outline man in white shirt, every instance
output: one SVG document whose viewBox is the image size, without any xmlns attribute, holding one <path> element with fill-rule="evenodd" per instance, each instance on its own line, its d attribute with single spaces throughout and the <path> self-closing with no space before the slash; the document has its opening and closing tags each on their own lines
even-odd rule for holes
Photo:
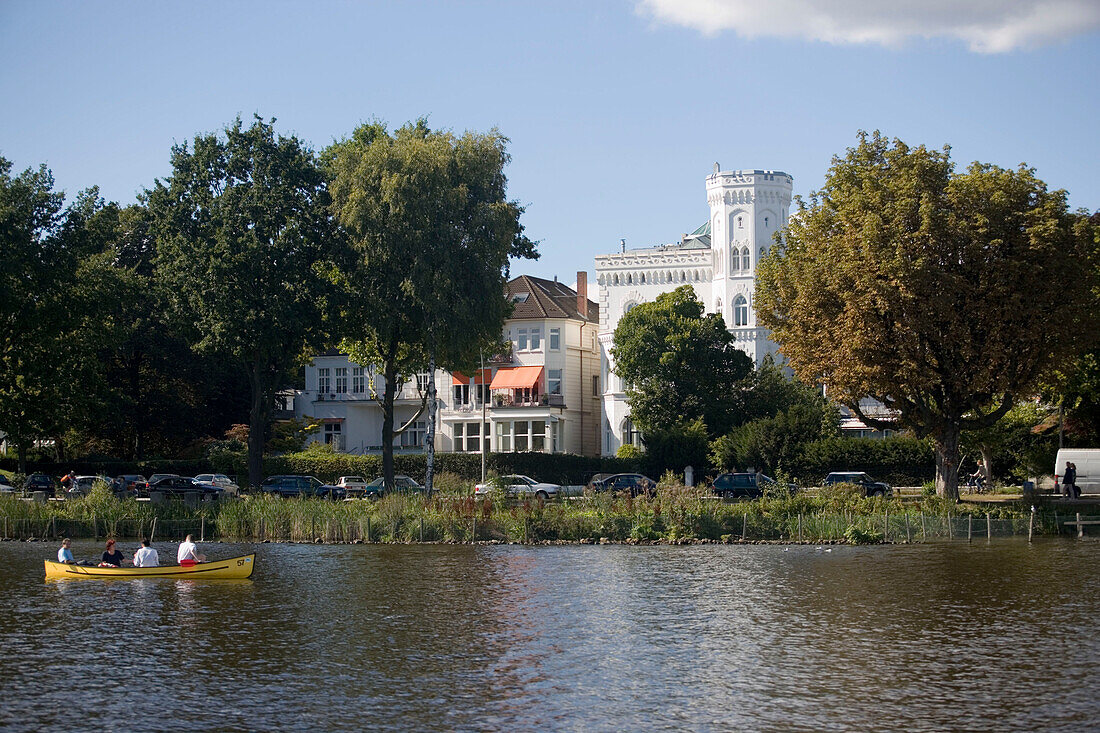
<svg viewBox="0 0 1100 733">
<path fill-rule="evenodd" d="M 192 535 L 188 534 L 184 542 L 180 544 L 177 553 L 177 562 L 182 565 L 186 559 L 197 563 L 206 561 L 206 556 L 198 552 L 196 543 L 195 545 Z"/>
<path fill-rule="evenodd" d="M 155 549 L 150 547 L 149 540 L 143 539 L 141 548 L 134 554 L 134 567 L 159 567 L 159 558 L 158 553 Z"/>
</svg>

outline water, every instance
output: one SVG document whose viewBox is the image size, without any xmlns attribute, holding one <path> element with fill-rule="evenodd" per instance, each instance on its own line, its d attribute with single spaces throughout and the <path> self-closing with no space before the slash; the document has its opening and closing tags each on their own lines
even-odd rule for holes
<svg viewBox="0 0 1100 733">
<path fill-rule="evenodd" d="M 252 581 L 44 581 L 42 560 L 57 549 L 41 543 L 3 543 L 0 550 L 0 730 L 537 730 L 615 731 L 628 730 L 1077 730 L 1098 725 L 1100 702 L 1094 688 L 1100 652 L 1096 623 L 1100 594 L 1100 541 L 1049 540 L 1033 543 L 1004 539 L 992 542 L 816 550 L 812 547 L 750 546 L 626 547 L 204 545 L 211 557 L 258 552 L 258 568 Z M 98 556 L 99 545 L 77 541 L 76 556 Z"/>
</svg>

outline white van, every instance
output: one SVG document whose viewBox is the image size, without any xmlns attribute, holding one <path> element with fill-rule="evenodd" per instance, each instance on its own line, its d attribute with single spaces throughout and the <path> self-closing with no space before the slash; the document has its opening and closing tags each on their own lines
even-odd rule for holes
<svg viewBox="0 0 1100 733">
<path fill-rule="evenodd" d="M 1064 474 L 1067 461 L 1075 464 L 1077 472 L 1076 485 L 1082 494 L 1091 493 L 1100 493 L 1100 449 L 1060 449 L 1057 454 L 1054 470 L 1056 492 L 1061 493 L 1061 479 Z"/>
</svg>

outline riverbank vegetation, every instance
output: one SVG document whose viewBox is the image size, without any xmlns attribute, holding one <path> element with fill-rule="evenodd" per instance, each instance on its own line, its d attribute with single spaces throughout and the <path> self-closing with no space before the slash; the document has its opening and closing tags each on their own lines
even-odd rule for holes
<svg viewBox="0 0 1100 733">
<path fill-rule="evenodd" d="M 683 543 L 688 542 L 915 542 L 978 536 L 1055 534 L 1059 510 L 1040 499 L 1032 517 L 1031 503 L 957 504 L 932 496 L 884 499 L 862 497 L 854 487 L 841 485 L 794 495 L 776 494 L 750 501 L 724 501 L 695 488 L 664 481 L 653 498 L 602 494 L 546 503 L 500 496 L 480 500 L 469 493 L 438 493 L 429 500 L 420 495 L 390 495 L 376 501 L 289 500 L 263 495 L 189 507 L 178 502 L 156 505 L 131 499 L 121 501 L 100 488 L 87 497 L 60 502 L 34 503 L 12 498 L 0 498 L 0 530 L 5 538 L 104 537 L 134 538 L 156 532 L 154 539 L 177 540 L 187 533 L 223 541 L 354 542 Z"/>
</svg>

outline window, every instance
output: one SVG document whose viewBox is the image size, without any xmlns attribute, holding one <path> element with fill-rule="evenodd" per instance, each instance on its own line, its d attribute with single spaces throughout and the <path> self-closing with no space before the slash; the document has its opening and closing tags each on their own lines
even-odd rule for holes
<svg viewBox="0 0 1100 733">
<path fill-rule="evenodd" d="M 526 328 L 521 328 L 517 330 L 517 337 L 516 342 L 517 346 L 517 350 L 528 350 L 528 332 Z"/>
<path fill-rule="evenodd" d="M 743 217 L 739 216 L 737 218 L 737 227 L 739 228 L 743 228 Z"/>
<path fill-rule="evenodd" d="M 765 227 L 767 228 L 769 225 L 769 217 L 765 216 L 764 219 Z"/>
<path fill-rule="evenodd" d="M 415 375 L 415 381 L 418 392 L 425 392 L 427 391 L 430 380 L 429 374 L 426 372 L 421 372 Z"/>
<path fill-rule="evenodd" d="M 560 350 L 560 328 L 549 328 L 549 350 L 556 351 Z"/>
<path fill-rule="evenodd" d="M 499 422 L 497 425 L 497 433 L 496 448 L 498 452 L 510 452 L 512 449 L 512 422 Z"/>
<path fill-rule="evenodd" d="M 747 326 L 749 317 L 748 310 L 748 305 L 746 300 L 743 296 L 739 295 L 735 299 L 733 305 L 735 326 Z"/>
<path fill-rule="evenodd" d="M 562 443 L 561 439 L 563 428 L 563 421 L 551 422 L 551 452 L 559 452 L 562 448 Z"/>
<path fill-rule="evenodd" d="M 730 267 L 731 271 L 735 271 L 740 269 L 740 263 L 739 250 L 736 246 L 733 247 L 730 259 Z"/>
<path fill-rule="evenodd" d="M 749 271 L 751 268 L 750 252 L 747 246 L 742 249 L 742 270 Z"/>
<path fill-rule="evenodd" d="M 352 392 L 358 394 L 365 393 L 365 386 L 364 369 L 361 367 L 354 367 L 352 371 Z"/>
<path fill-rule="evenodd" d="M 531 437 L 530 450 L 544 452 L 546 449 L 546 421 L 540 420 L 535 420 L 530 422 L 530 431 Z"/>
<path fill-rule="evenodd" d="M 324 426 L 324 444 L 332 446 L 335 451 L 343 450 L 344 446 L 342 431 L 342 424 L 338 422 L 334 423 L 326 423 Z"/>
<path fill-rule="evenodd" d="M 533 350 L 539 350 L 541 347 L 541 328 L 531 328 L 530 348 Z"/>
<path fill-rule="evenodd" d="M 641 441 L 641 437 L 634 427 L 632 421 L 627 417 L 622 424 L 622 441 L 623 445 L 635 445 L 640 447 Z"/>
<path fill-rule="evenodd" d="M 548 390 L 549 394 L 562 394 L 562 369 L 552 369 L 548 371 Z"/>
<path fill-rule="evenodd" d="M 318 368 L 318 391 L 322 393 L 327 393 L 331 390 L 330 375 L 330 369 L 326 368 Z"/>
<path fill-rule="evenodd" d="M 423 447 L 426 435 L 426 421 L 417 421 L 404 432 L 400 436 L 400 447 Z"/>
<path fill-rule="evenodd" d="M 600 397 L 600 375 L 594 375 L 591 377 L 592 389 L 592 397 Z"/>
<path fill-rule="evenodd" d="M 468 385 L 453 385 L 454 401 L 454 406 L 456 407 L 470 404 L 470 386 Z"/>
<path fill-rule="evenodd" d="M 347 393 L 348 389 L 348 369 L 345 367 L 337 367 L 335 370 L 335 393 Z"/>
</svg>

